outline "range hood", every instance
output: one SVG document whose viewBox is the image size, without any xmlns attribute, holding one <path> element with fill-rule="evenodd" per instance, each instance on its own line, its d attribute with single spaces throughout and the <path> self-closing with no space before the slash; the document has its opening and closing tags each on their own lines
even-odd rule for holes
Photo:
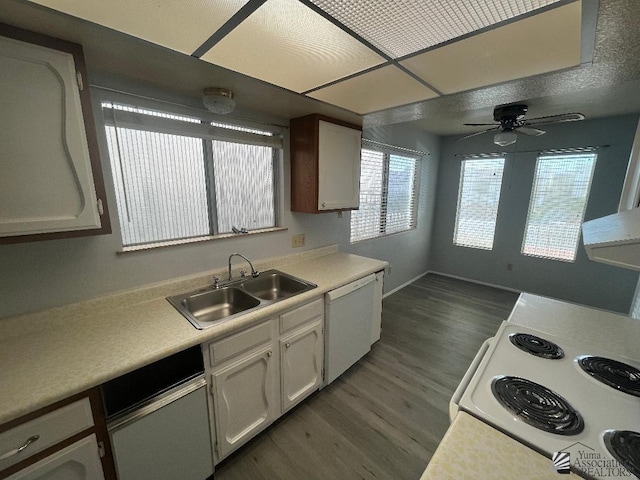
<svg viewBox="0 0 640 480">
<path fill-rule="evenodd" d="M 629 269 L 640 271 L 640 208 L 632 209 L 583 223 L 582 229 L 585 249 L 588 257 L 591 260 Z"/>
<path fill-rule="evenodd" d="M 604 263 L 624 268 L 640 271 L 640 121 L 635 134 L 618 210 L 619 213 L 596 219 L 583 223 L 582 229 L 584 244 L 587 255 L 590 260 Z"/>
</svg>

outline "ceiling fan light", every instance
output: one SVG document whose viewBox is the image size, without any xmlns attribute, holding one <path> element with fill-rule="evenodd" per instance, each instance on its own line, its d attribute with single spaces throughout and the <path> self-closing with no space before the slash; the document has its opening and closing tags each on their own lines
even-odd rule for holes
<svg viewBox="0 0 640 480">
<path fill-rule="evenodd" d="M 203 102 L 204 106 L 211 112 L 219 114 L 230 114 L 235 108 L 236 103 L 233 97 L 233 93 L 231 90 L 220 88 L 206 88 L 204 91 Z"/>
<path fill-rule="evenodd" d="M 504 131 L 497 133 L 494 137 L 494 143 L 502 147 L 510 145 L 516 143 L 517 139 L 517 135 L 515 131 L 511 130 Z"/>
</svg>

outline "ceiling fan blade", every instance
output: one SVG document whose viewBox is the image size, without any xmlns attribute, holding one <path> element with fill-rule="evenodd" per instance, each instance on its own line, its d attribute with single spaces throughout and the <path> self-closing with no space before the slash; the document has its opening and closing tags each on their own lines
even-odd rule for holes
<svg viewBox="0 0 640 480">
<path fill-rule="evenodd" d="M 462 125 L 469 126 L 499 126 L 499 124 L 495 123 L 465 123 Z"/>
<path fill-rule="evenodd" d="M 585 116 L 580 113 L 566 113 L 564 114 L 554 115 L 534 118 L 525 120 L 524 124 L 525 126 L 532 125 L 538 125 L 552 123 L 567 122 L 584 120 Z"/>
<path fill-rule="evenodd" d="M 492 131 L 499 130 L 501 126 L 496 126 L 496 127 L 477 132 L 467 135 L 456 140 L 459 141 L 464 140 L 473 137 Z"/>
<path fill-rule="evenodd" d="M 544 134 L 547 133 L 543 130 L 527 126 L 523 126 L 516 129 L 517 133 L 521 133 L 530 136 L 539 136 Z"/>
</svg>

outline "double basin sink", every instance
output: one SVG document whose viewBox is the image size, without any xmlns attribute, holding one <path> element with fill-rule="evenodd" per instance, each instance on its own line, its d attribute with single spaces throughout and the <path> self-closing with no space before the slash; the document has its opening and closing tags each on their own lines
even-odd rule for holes
<svg viewBox="0 0 640 480">
<path fill-rule="evenodd" d="M 188 320 L 198 329 L 204 329 L 224 321 L 316 288 L 317 285 L 276 270 L 267 270 L 256 277 L 248 278 L 226 286 L 217 288 L 213 286 L 178 295 L 167 297 L 168 301 Z"/>
</svg>

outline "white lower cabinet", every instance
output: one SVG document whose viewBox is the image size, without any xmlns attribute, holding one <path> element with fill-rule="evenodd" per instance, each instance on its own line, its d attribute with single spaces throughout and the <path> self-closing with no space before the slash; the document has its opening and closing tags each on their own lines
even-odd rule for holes
<svg viewBox="0 0 640 480">
<path fill-rule="evenodd" d="M 228 366 L 217 371 L 211 375 L 216 422 L 216 453 L 220 460 L 225 457 L 269 425 L 279 415 L 277 364 L 271 344 L 264 348 L 244 356 Z"/>
<path fill-rule="evenodd" d="M 0 426 L 0 479 L 15 480 L 96 480 L 115 479 L 109 443 L 100 402 L 100 393 L 96 388 L 82 394 L 71 397 Z"/>
<path fill-rule="evenodd" d="M 282 414 L 321 386 L 322 382 L 324 301 L 320 298 L 286 313 L 219 340 L 203 345 L 206 373 L 211 382 L 209 399 L 212 436 L 214 440 L 214 459 L 216 464 L 268 426 Z"/>
<path fill-rule="evenodd" d="M 98 446 L 95 435 L 91 435 L 82 439 L 75 443 L 46 457 L 46 458 L 7 478 L 7 480 L 104 480 Z"/>
<path fill-rule="evenodd" d="M 323 348 L 323 327 L 322 322 L 318 322 L 308 327 L 301 329 L 283 339 L 280 340 L 281 370 L 282 380 L 282 411 L 285 412 L 321 386 L 322 382 Z"/>
</svg>

